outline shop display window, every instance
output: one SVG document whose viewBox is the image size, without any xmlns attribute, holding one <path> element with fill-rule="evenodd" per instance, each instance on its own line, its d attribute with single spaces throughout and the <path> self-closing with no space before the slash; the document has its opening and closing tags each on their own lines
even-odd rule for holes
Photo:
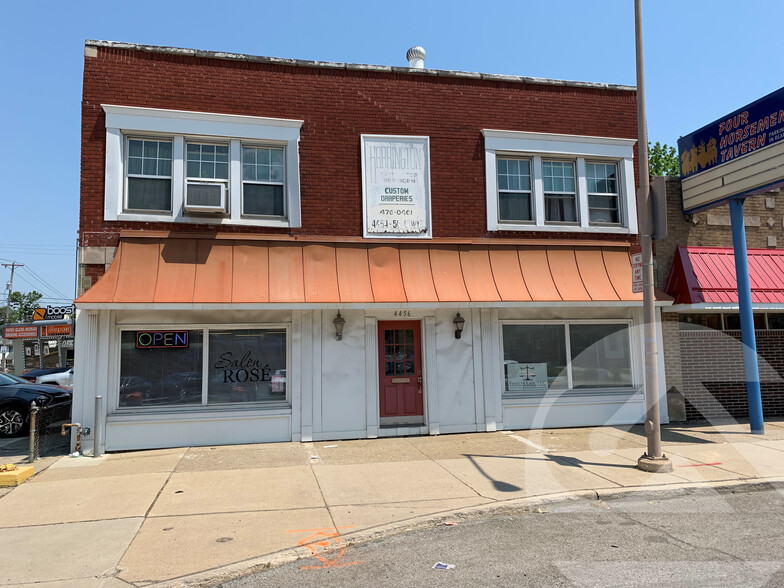
<svg viewBox="0 0 784 588">
<path fill-rule="evenodd" d="M 502 324 L 504 368 L 504 396 L 517 396 L 531 394 L 543 394 L 550 390 L 629 389 L 633 387 L 631 349 L 628 323 L 582 323 L 562 324 Z"/>
<path fill-rule="evenodd" d="M 122 409 L 211 405 L 230 405 L 238 403 L 279 403 L 287 401 L 287 332 L 284 327 L 260 329 L 231 329 L 225 328 L 178 330 L 137 329 L 121 331 L 120 374 L 118 407 Z"/>
<path fill-rule="evenodd" d="M 176 331 L 151 330 L 121 331 L 119 407 L 139 407 L 197 405 L 202 403 L 202 370 L 203 358 L 202 330 L 179 331 L 176 333 L 187 333 L 187 341 L 183 343 L 183 337 L 169 336 L 169 340 L 180 345 L 166 344 L 165 335 Z M 154 337 L 162 340 L 153 342 Z"/>
<path fill-rule="evenodd" d="M 632 387 L 632 381 L 629 336 L 627 325 L 621 324 L 569 324 L 572 388 L 599 388 Z"/>
<path fill-rule="evenodd" d="M 209 350 L 207 403 L 214 404 L 244 402 L 275 401 L 286 400 L 286 331 L 282 329 L 248 329 L 246 330 L 211 330 L 209 334 Z"/>
</svg>

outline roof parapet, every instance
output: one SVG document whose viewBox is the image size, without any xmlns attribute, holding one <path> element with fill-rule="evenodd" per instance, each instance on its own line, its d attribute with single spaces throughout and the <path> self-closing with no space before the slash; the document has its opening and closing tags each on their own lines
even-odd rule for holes
<svg viewBox="0 0 784 588">
<path fill-rule="evenodd" d="M 467 72 L 455 70 L 421 69 L 403 67 L 306 60 L 248 55 L 244 54 L 150 45 L 87 39 L 84 48 L 106 48 L 178 55 L 184 56 L 264 63 L 286 66 L 349 70 L 412 75 L 422 75 L 518 83 L 525 83 L 593 89 L 636 92 L 636 87 L 627 85 L 552 79 L 546 78 Z"/>
</svg>

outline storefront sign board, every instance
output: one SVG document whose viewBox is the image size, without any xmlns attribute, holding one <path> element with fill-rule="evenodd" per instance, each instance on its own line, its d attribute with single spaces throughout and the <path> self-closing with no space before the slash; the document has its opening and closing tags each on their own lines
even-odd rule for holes
<svg viewBox="0 0 784 588">
<path fill-rule="evenodd" d="M 363 135 L 361 139 L 363 184 L 364 231 L 366 237 L 430 237 L 430 192 L 429 137 Z"/>
<path fill-rule="evenodd" d="M 41 337 L 62 336 L 72 336 L 72 324 L 65 324 L 61 325 L 41 325 Z"/>
<path fill-rule="evenodd" d="M 784 87 L 727 115 L 678 140 L 682 185 L 683 207 L 684 214 L 715 207 L 734 197 L 761 193 L 784 185 Z"/>
<path fill-rule="evenodd" d="M 38 327 L 35 325 L 8 325 L 3 327 L 3 337 L 9 339 L 33 339 L 38 338 Z"/>
</svg>

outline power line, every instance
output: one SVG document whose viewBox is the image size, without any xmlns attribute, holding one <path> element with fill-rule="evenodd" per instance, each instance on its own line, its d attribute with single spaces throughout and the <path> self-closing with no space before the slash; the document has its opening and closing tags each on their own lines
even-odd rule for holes
<svg viewBox="0 0 784 588">
<path fill-rule="evenodd" d="M 9 251 L 4 251 L 5 253 L 16 254 L 22 254 L 22 253 L 26 256 L 68 256 L 70 257 L 76 255 L 73 253 L 62 253 L 41 251 L 41 252 L 32 251 L 14 250 Z"/>
<path fill-rule="evenodd" d="M 50 292 L 48 292 L 47 293 L 46 288 L 41 288 L 41 286 L 33 283 L 26 279 L 23 275 L 17 273 L 17 277 L 26 283 L 36 291 L 43 290 L 45 290 L 42 294 L 50 294 Z M 54 298 L 54 295 L 50 297 Z"/>
<path fill-rule="evenodd" d="M 64 294 L 51 284 L 44 279 L 28 266 L 24 266 L 26 267 L 26 271 L 30 273 L 38 279 L 42 283 L 46 285 L 56 294 L 64 298 L 68 298 Z"/>
<path fill-rule="evenodd" d="M 70 249 L 70 247 L 65 245 L 36 245 L 32 244 L 12 243 L 0 243 L 0 248 L 8 248 L 28 250 L 31 249 Z"/>
</svg>

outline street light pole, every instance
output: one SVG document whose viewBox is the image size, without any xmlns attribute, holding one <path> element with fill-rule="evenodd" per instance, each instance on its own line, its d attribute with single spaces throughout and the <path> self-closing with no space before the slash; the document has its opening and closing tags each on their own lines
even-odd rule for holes
<svg viewBox="0 0 784 588">
<path fill-rule="evenodd" d="M 672 472 L 672 462 L 662 453 L 659 399 L 659 384 L 656 310 L 655 309 L 652 239 L 653 229 L 648 157 L 647 123 L 645 105 L 642 28 L 641 0 L 635 0 L 636 73 L 637 77 L 638 133 L 638 146 L 640 186 L 638 194 L 638 204 L 640 227 L 640 241 L 642 249 L 643 279 L 645 389 L 646 407 L 645 431 L 647 438 L 647 451 L 638 460 L 637 467 L 643 471 L 654 472 Z"/>
</svg>

